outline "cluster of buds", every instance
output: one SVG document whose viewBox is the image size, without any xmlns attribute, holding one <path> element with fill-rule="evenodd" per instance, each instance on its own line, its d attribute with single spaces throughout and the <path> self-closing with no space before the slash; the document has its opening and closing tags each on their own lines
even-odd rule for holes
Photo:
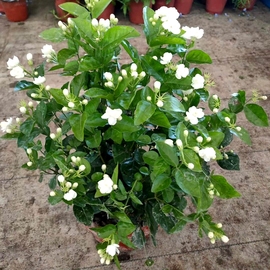
<svg viewBox="0 0 270 270">
<path fill-rule="evenodd" d="M 57 59 L 57 55 L 55 51 L 52 46 L 53 45 L 50 45 L 46 44 L 46 46 L 45 44 L 41 50 L 43 59 L 45 57 L 47 62 L 58 63 Z"/>
<path fill-rule="evenodd" d="M 220 195 L 218 191 L 215 189 L 213 184 L 211 183 L 207 189 L 208 193 L 210 198 L 214 198 L 214 195 L 219 196 Z"/>
<path fill-rule="evenodd" d="M 100 260 L 101 264 L 105 264 L 109 265 L 113 259 L 114 256 L 120 253 L 119 249 L 119 245 L 114 243 L 114 241 L 112 241 L 111 244 L 106 247 L 106 249 L 100 249 L 99 248 L 98 253 L 100 257 Z"/>
<path fill-rule="evenodd" d="M 4 121 L 3 121 L 0 123 L 1 131 L 6 133 L 8 134 L 12 134 L 18 131 L 19 131 L 21 121 L 20 118 L 16 118 L 15 121 L 15 123 L 12 117 L 9 118 Z"/>
<path fill-rule="evenodd" d="M 78 169 L 77 171 L 80 173 L 85 171 L 86 167 L 85 165 L 81 163 L 81 158 L 79 157 L 72 156 L 71 159 L 72 163 L 79 168 Z"/>
<path fill-rule="evenodd" d="M 260 95 L 257 90 L 253 90 L 252 95 L 252 101 L 254 102 L 258 102 L 260 100 L 267 100 L 267 96 L 263 95 L 263 96 Z"/>
<path fill-rule="evenodd" d="M 222 242 L 226 243 L 230 240 L 229 239 L 226 235 L 218 233 L 219 232 L 210 231 L 208 232 L 208 236 L 209 238 L 211 243 L 214 244 L 215 244 L 216 240 L 221 239 Z M 220 229 L 221 227 L 222 229 L 222 225 L 221 223 L 217 223 L 215 226 Z"/>
<path fill-rule="evenodd" d="M 60 127 L 56 129 L 56 133 L 52 133 L 50 134 L 50 138 L 55 141 L 60 141 L 58 142 L 62 141 L 62 130 Z"/>
</svg>

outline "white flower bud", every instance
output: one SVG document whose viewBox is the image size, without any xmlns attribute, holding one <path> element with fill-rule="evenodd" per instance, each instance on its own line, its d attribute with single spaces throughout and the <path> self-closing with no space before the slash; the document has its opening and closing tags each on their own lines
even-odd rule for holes
<svg viewBox="0 0 270 270">
<path fill-rule="evenodd" d="M 219 109 L 218 111 L 218 108 L 214 108 L 213 111 L 213 113 L 218 113 Z"/>
<path fill-rule="evenodd" d="M 230 118 L 229 117 L 225 117 L 224 120 L 229 123 L 230 123 Z"/>
<path fill-rule="evenodd" d="M 152 100 L 151 96 L 147 96 L 146 100 L 147 98 L 147 101 L 151 101 Z"/>
<path fill-rule="evenodd" d="M 77 162 L 77 158 L 74 156 L 71 157 L 72 162 L 76 163 Z"/>
<path fill-rule="evenodd" d="M 206 140 L 208 142 L 210 142 L 212 140 L 211 137 L 207 137 Z"/>
<path fill-rule="evenodd" d="M 82 102 L 82 104 L 87 105 L 88 104 L 88 100 L 86 99 L 85 98 Z"/>
<path fill-rule="evenodd" d="M 138 72 L 136 71 L 133 71 L 132 70 L 131 75 L 135 80 L 138 76 Z"/>
<path fill-rule="evenodd" d="M 189 130 L 184 130 L 184 136 L 187 137 L 188 137 L 189 132 L 187 131 Z"/>
<path fill-rule="evenodd" d="M 216 224 L 217 228 L 222 228 L 222 223 L 218 223 Z"/>
<path fill-rule="evenodd" d="M 28 163 L 27 161 L 27 166 L 30 167 L 34 164 L 30 161 Z"/>
<path fill-rule="evenodd" d="M 230 239 L 226 236 L 224 234 L 221 238 L 222 242 L 227 243 L 229 240 Z"/>
<path fill-rule="evenodd" d="M 154 86 L 155 91 L 156 90 L 160 90 L 161 84 L 159 81 L 155 81 Z"/>
<path fill-rule="evenodd" d="M 121 82 L 123 79 L 123 77 L 121 76 L 118 77 L 118 82 Z"/>
<path fill-rule="evenodd" d="M 84 171 L 86 169 L 85 165 L 80 165 L 79 167 L 79 171 Z"/>
<path fill-rule="evenodd" d="M 193 147 L 193 149 L 197 154 L 199 152 L 200 148 L 198 146 L 194 146 L 196 147 Z"/>
<path fill-rule="evenodd" d="M 113 186 L 114 191 L 115 190 L 119 187 L 115 184 Z"/>
<path fill-rule="evenodd" d="M 203 142 L 203 138 L 200 136 L 199 135 L 196 139 L 198 143 L 202 143 Z"/>
<path fill-rule="evenodd" d="M 241 127 L 237 126 L 236 129 L 236 130 L 240 132 L 241 131 Z"/>
<path fill-rule="evenodd" d="M 53 133 L 51 133 L 50 136 L 50 138 L 54 140 L 56 137 L 57 136 Z"/>
<path fill-rule="evenodd" d="M 215 239 L 213 238 L 211 238 L 210 241 L 212 244 L 215 244 Z"/>
<path fill-rule="evenodd" d="M 131 68 L 130 66 L 131 71 L 137 71 L 137 65 L 135 63 L 131 64 Z"/>
<path fill-rule="evenodd" d="M 60 183 L 63 183 L 65 181 L 65 177 L 63 175 L 59 175 L 57 178 Z"/>
<path fill-rule="evenodd" d="M 101 167 L 102 171 L 105 172 L 107 167 L 106 164 L 103 164 Z"/>
<path fill-rule="evenodd" d="M 188 97 L 184 96 L 183 99 L 183 100 L 187 102 L 188 101 Z"/>
<path fill-rule="evenodd" d="M 212 190 L 211 190 L 208 192 L 210 196 L 213 196 L 214 195 L 214 191 Z"/>
<path fill-rule="evenodd" d="M 103 264 L 105 263 L 105 258 L 103 256 L 100 260 L 100 263 Z"/>
<path fill-rule="evenodd" d="M 261 96 L 262 100 L 267 100 L 267 96 L 262 96 L 262 98 Z"/>
<path fill-rule="evenodd" d="M 127 76 L 127 72 L 124 68 L 122 71 L 121 69 L 121 73 L 123 77 L 126 77 Z"/>
<path fill-rule="evenodd" d="M 62 133 L 62 129 L 60 127 L 56 129 L 57 133 Z"/>
<path fill-rule="evenodd" d="M 105 264 L 108 265 L 111 263 L 110 259 L 106 259 Z"/>
<path fill-rule="evenodd" d="M 26 56 L 27 60 L 30 61 L 33 59 L 33 55 L 30 53 L 29 52 Z"/>
<path fill-rule="evenodd" d="M 81 158 L 80 157 L 76 157 L 76 162 L 80 162 L 81 160 Z"/>
<path fill-rule="evenodd" d="M 194 168 L 194 164 L 192 163 L 188 163 L 187 166 L 190 170 L 193 170 Z"/>
<path fill-rule="evenodd" d="M 143 70 L 139 75 L 140 78 L 144 78 L 146 75 L 146 74 Z"/>
<path fill-rule="evenodd" d="M 214 238 L 214 233 L 210 231 L 208 234 L 208 237 L 211 238 L 209 239 Z"/>
<path fill-rule="evenodd" d="M 183 144 L 181 139 L 177 139 L 176 141 L 176 145 L 181 148 L 183 147 Z"/>
<path fill-rule="evenodd" d="M 51 88 L 48 84 L 45 88 L 46 91 L 49 91 Z"/>
<path fill-rule="evenodd" d="M 66 182 L 65 186 L 68 188 L 71 188 L 72 187 L 72 183 L 70 182 Z"/>
<path fill-rule="evenodd" d="M 75 106 L 75 104 L 73 102 L 69 102 L 68 105 L 69 108 L 74 108 Z"/>
<path fill-rule="evenodd" d="M 170 139 L 166 139 L 164 142 L 168 145 L 172 147 L 173 147 L 173 141 Z"/>
<path fill-rule="evenodd" d="M 31 154 L 32 153 L 32 149 L 29 148 L 26 150 L 27 154 Z"/>
<path fill-rule="evenodd" d="M 218 96 L 216 95 L 214 95 L 212 96 L 214 100 L 218 100 Z"/>
<path fill-rule="evenodd" d="M 164 104 L 162 100 L 158 100 L 156 104 L 158 107 L 163 107 Z"/>
<path fill-rule="evenodd" d="M 68 89 L 63 89 L 63 94 L 64 96 L 68 96 L 69 94 L 69 93 Z"/>
<path fill-rule="evenodd" d="M 209 188 L 213 189 L 214 187 L 215 186 L 211 183 L 209 186 Z"/>
<path fill-rule="evenodd" d="M 26 107 L 23 106 L 19 108 L 20 112 L 23 114 L 25 114 L 27 110 Z"/>
<path fill-rule="evenodd" d="M 68 108 L 67 107 L 63 107 L 62 110 L 63 112 L 67 112 L 68 110 Z"/>
<path fill-rule="evenodd" d="M 28 102 L 28 106 L 31 107 L 33 107 L 33 102 L 29 101 L 31 102 Z"/>
<path fill-rule="evenodd" d="M 55 191 L 51 191 L 50 194 L 51 197 L 54 197 L 56 195 Z"/>
<path fill-rule="evenodd" d="M 72 188 L 72 189 L 76 189 L 78 187 L 78 183 L 77 182 L 73 183 Z"/>
<path fill-rule="evenodd" d="M 151 57 L 155 60 L 158 60 L 157 56 L 155 56 Z"/>
<path fill-rule="evenodd" d="M 99 24 L 97 19 L 95 17 L 93 20 L 92 18 L 91 24 L 92 22 L 92 26 L 97 27 Z"/>
</svg>

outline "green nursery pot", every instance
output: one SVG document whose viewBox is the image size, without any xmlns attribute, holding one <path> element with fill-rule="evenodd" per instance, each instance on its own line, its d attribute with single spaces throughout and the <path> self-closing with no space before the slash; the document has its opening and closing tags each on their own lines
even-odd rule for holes
<svg viewBox="0 0 270 270">
<path fill-rule="evenodd" d="M 4 12 L 5 13 L 8 20 L 12 22 L 18 22 L 25 21 L 28 17 L 28 11 L 27 7 L 26 0 L 1 0 L 1 2 Z"/>
</svg>

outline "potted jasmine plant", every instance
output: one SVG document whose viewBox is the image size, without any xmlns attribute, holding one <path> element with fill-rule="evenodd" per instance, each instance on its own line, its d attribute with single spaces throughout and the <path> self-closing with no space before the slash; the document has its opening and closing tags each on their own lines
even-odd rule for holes
<svg viewBox="0 0 270 270">
<path fill-rule="evenodd" d="M 241 9 L 252 10 L 256 2 L 256 0 L 232 0 L 233 5 L 234 3 L 235 8 Z"/>
<path fill-rule="evenodd" d="M 177 9 L 164 7 L 156 11 L 144 7 L 144 33 L 149 47 L 143 56 L 127 39 L 139 37 L 139 32 L 132 27 L 116 25 L 118 21 L 113 14 L 109 20 L 96 20 L 103 10 L 100 5 L 93 5 L 91 14 L 86 8 L 74 3 L 65 3 L 61 7 L 76 18 L 69 18 L 67 24 L 60 22 L 58 28 L 53 28 L 40 33 L 47 43 L 42 49 L 42 56 L 46 61 L 36 66 L 31 54 L 27 54 L 28 66 L 22 66 L 18 57 L 10 58 L 7 63 L 10 75 L 20 80 L 15 87 L 15 91 L 26 91 L 27 98 L 18 106 L 21 116 L 15 119 L 9 118 L 2 122 L 3 139 L 15 139 L 19 148 L 24 150 L 28 159 L 22 167 L 29 171 L 40 170 L 40 182 L 46 174 L 50 176 L 48 198 L 50 204 L 64 203 L 71 206 L 78 221 L 90 227 L 95 221 L 99 225 L 93 229 L 101 240 L 97 247 L 101 263 L 110 264 L 113 260 L 120 269 L 118 258 L 121 243 L 130 248 L 143 248 L 147 237 L 142 228 L 146 225 L 154 243 L 159 226 L 169 234 L 180 232 L 187 223 L 196 223 L 200 237 L 206 235 L 213 244 L 217 241 L 229 242 L 220 222 L 212 220 L 208 210 L 216 198 L 227 199 L 241 196 L 223 175 L 215 174 L 211 167 L 215 163 L 227 170 L 239 170 L 239 156 L 226 149 L 235 135 L 249 146 L 251 142 L 248 131 L 237 123 L 237 113 L 243 113 L 250 122 L 258 126 L 268 126 L 268 118 L 263 108 L 256 103 L 267 98 L 255 92 L 251 100 L 242 89 L 231 96 L 226 106 L 215 93 L 208 91 L 213 84 L 209 76 L 199 68 L 198 64 L 211 64 L 212 60 L 208 54 L 195 47 L 196 40 L 203 37 L 204 31 L 198 27 L 180 27 Z M 62 76 L 67 76 L 67 82 L 60 88 L 52 88 L 45 75 L 50 70 L 60 70 Z M 59 51 L 55 51 L 50 43 L 67 41 L 67 46 Z M 122 64 L 118 57 L 123 49 L 131 59 Z M 185 209 L 192 205 L 194 212 L 186 215 Z M 47 61 L 50 69 L 44 67 Z"/>
</svg>

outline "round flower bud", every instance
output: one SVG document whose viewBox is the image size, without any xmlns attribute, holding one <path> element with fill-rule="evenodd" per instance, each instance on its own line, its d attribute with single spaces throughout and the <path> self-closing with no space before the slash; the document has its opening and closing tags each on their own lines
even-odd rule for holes
<svg viewBox="0 0 270 270">
<path fill-rule="evenodd" d="M 214 187 L 215 186 L 211 183 L 209 186 L 209 188 L 213 189 Z"/>
<path fill-rule="evenodd" d="M 194 168 L 194 164 L 192 163 L 188 163 L 187 167 L 191 170 L 195 169 Z"/>
<path fill-rule="evenodd" d="M 215 244 L 215 239 L 213 238 L 209 240 L 211 241 L 210 242 L 213 244 Z"/>
<path fill-rule="evenodd" d="M 101 167 L 102 171 L 105 172 L 107 167 L 106 164 L 103 164 Z"/>
<path fill-rule="evenodd" d="M 123 79 L 123 77 L 121 76 L 118 77 L 118 82 L 121 82 Z"/>
<path fill-rule="evenodd" d="M 236 127 L 236 129 L 239 133 L 241 131 L 241 127 L 237 126 L 239 127 Z"/>
<path fill-rule="evenodd" d="M 155 81 L 154 86 L 155 90 L 160 90 L 161 84 L 159 81 Z"/>
<path fill-rule="evenodd" d="M 230 123 L 230 118 L 229 117 L 225 117 L 224 120 L 229 123 Z"/>
<path fill-rule="evenodd" d="M 143 70 L 139 75 L 140 78 L 144 78 L 146 75 L 146 74 Z"/>
<path fill-rule="evenodd" d="M 56 195 L 55 191 L 51 191 L 50 194 L 51 198 L 52 197 Z"/>
<path fill-rule="evenodd" d="M 224 234 L 221 238 L 222 242 L 227 243 L 229 240 L 230 239 L 226 236 Z"/>
<path fill-rule="evenodd" d="M 124 69 L 122 69 L 121 72 L 122 76 L 125 77 L 127 76 L 127 71 Z"/>
<path fill-rule="evenodd" d="M 197 153 L 198 153 L 200 149 L 198 148 L 200 147 L 197 146 L 193 147 L 193 150 Z"/>
<path fill-rule="evenodd" d="M 61 133 L 62 131 L 62 129 L 60 127 L 56 129 L 57 133 Z"/>
<path fill-rule="evenodd" d="M 86 169 L 85 165 L 80 165 L 79 167 L 79 171 L 84 171 Z"/>
<path fill-rule="evenodd" d="M 138 76 L 138 72 L 136 71 L 133 71 L 132 70 L 131 75 L 135 80 Z"/>
<path fill-rule="evenodd" d="M 184 136 L 187 137 L 188 137 L 189 132 L 187 131 L 189 130 L 184 130 Z"/>
<path fill-rule="evenodd" d="M 213 111 L 213 113 L 218 113 L 218 108 L 214 108 Z"/>
<path fill-rule="evenodd" d="M 29 52 L 26 56 L 27 60 L 30 61 L 33 59 L 33 55 L 30 53 Z"/>
<path fill-rule="evenodd" d="M 111 263 L 110 259 L 106 259 L 105 264 L 108 265 Z"/>
<path fill-rule="evenodd" d="M 27 166 L 30 167 L 34 164 L 30 161 L 28 163 L 27 161 Z"/>
<path fill-rule="evenodd" d="M 133 71 L 137 71 L 137 65 L 134 63 L 132 63 L 130 68 L 132 72 Z"/>
<path fill-rule="evenodd" d="M 184 96 L 183 99 L 184 101 L 188 101 L 188 97 Z"/>
<path fill-rule="evenodd" d="M 115 184 L 113 186 L 114 191 L 115 190 L 119 187 Z"/>
<path fill-rule="evenodd" d="M 60 183 L 64 182 L 65 181 L 65 177 L 63 175 L 59 175 L 57 178 Z"/>
<path fill-rule="evenodd" d="M 49 91 L 51 88 L 48 84 L 45 88 L 46 91 Z"/>
<path fill-rule="evenodd" d="M 71 157 L 72 162 L 76 163 L 77 161 L 76 157 L 74 156 Z"/>
<path fill-rule="evenodd" d="M 103 264 L 105 263 L 105 258 L 103 256 L 100 260 L 100 263 Z"/>
<path fill-rule="evenodd" d="M 147 98 L 147 101 L 151 101 L 152 100 L 151 96 L 147 96 L 146 100 Z"/>
<path fill-rule="evenodd" d="M 218 228 L 222 228 L 222 223 L 217 223 L 216 226 Z"/>
<path fill-rule="evenodd" d="M 76 157 L 76 162 L 80 162 L 81 160 L 81 158 L 80 157 Z"/>
<path fill-rule="evenodd" d="M 72 187 L 72 183 L 70 182 L 66 182 L 65 186 L 68 188 L 71 188 Z"/>
<path fill-rule="evenodd" d="M 183 143 L 182 143 L 181 139 L 177 139 L 176 141 L 176 145 L 181 148 L 183 147 Z"/>
<path fill-rule="evenodd" d="M 68 105 L 69 108 L 74 108 L 75 106 L 75 104 L 73 102 L 69 102 Z"/>
<path fill-rule="evenodd" d="M 33 102 L 29 101 L 31 102 L 28 102 L 28 106 L 31 107 L 33 107 Z"/>
<path fill-rule="evenodd" d="M 210 142 L 212 140 L 211 137 L 207 137 L 206 140 L 208 142 Z"/>
<path fill-rule="evenodd" d="M 37 98 L 38 96 L 39 95 L 35 93 L 31 93 L 31 97 L 33 98 Z"/>
<path fill-rule="evenodd" d="M 63 107 L 62 110 L 63 112 L 67 112 L 68 110 L 68 108 L 67 107 Z"/>
<path fill-rule="evenodd" d="M 20 123 L 21 121 L 21 119 L 20 118 L 16 118 L 16 123 Z"/>
<path fill-rule="evenodd" d="M 210 231 L 208 234 L 208 236 L 210 239 L 214 237 L 214 233 Z"/>
<path fill-rule="evenodd" d="M 53 133 L 51 133 L 50 136 L 50 138 L 54 140 L 56 137 L 57 136 Z"/>
<path fill-rule="evenodd" d="M 164 104 L 162 100 L 158 100 L 156 104 L 158 107 L 163 107 Z"/>
<path fill-rule="evenodd" d="M 199 136 L 196 138 L 197 142 L 202 143 L 203 142 L 203 138 L 200 136 Z"/>
<path fill-rule="evenodd" d="M 214 195 L 214 191 L 212 190 L 211 190 L 208 192 L 210 196 L 213 196 Z"/>
<path fill-rule="evenodd" d="M 85 99 L 81 102 L 85 105 L 89 104 L 88 103 L 88 100 L 86 99 Z"/>
<path fill-rule="evenodd" d="M 166 139 L 164 142 L 168 145 L 172 147 L 173 147 L 173 141 L 170 139 Z"/>
<path fill-rule="evenodd" d="M 70 95 L 69 94 L 69 93 L 68 89 L 64 89 L 63 91 L 63 95 L 66 96 Z"/>
<path fill-rule="evenodd" d="M 155 56 L 151 57 L 155 60 L 158 60 L 157 56 Z"/>
<path fill-rule="evenodd" d="M 213 96 L 212 96 L 214 100 L 218 100 L 218 96 L 214 94 Z"/>
<path fill-rule="evenodd" d="M 262 96 L 262 98 L 261 96 L 262 100 L 267 100 L 267 96 Z"/>
<path fill-rule="evenodd" d="M 72 188 L 75 189 L 78 187 L 78 183 L 76 181 L 74 184 L 73 182 Z"/>
<path fill-rule="evenodd" d="M 26 150 L 27 154 L 31 154 L 32 153 L 32 149 L 29 148 Z"/>
<path fill-rule="evenodd" d="M 19 108 L 20 112 L 23 114 L 25 114 L 27 110 L 26 107 L 23 106 Z"/>
</svg>

